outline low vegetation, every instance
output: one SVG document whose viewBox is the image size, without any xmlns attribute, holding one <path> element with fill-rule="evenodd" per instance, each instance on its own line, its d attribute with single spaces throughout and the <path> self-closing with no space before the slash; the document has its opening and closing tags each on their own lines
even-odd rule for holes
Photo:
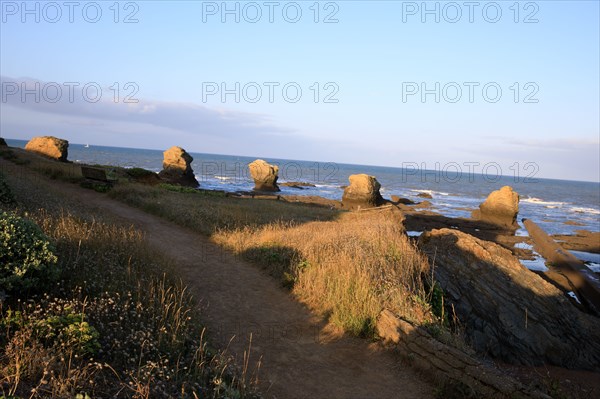
<svg viewBox="0 0 600 399">
<path fill-rule="evenodd" d="M 0 286 L 5 292 L 16 293 L 39 287 L 52 281 L 59 271 L 56 265 L 57 259 L 53 246 L 49 240 L 36 224 L 30 220 L 0 210 Z"/>
<path fill-rule="evenodd" d="M 439 319 L 432 309 L 433 300 L 442 301 L 428 287 L 433 286 L 427 262 L 403 233 L 401 216 L 393 210 L 353 213 L 274 200 L 256 200 L 229 198 L 221 193 L 208 193 L 191 189 L 133 184 L 120 184 L 108 194 L 114 198 L 212 237 L 216 243 L 257 264 L 292 290 L 293 294 L 319 314 L 328 315 L 330 322 L 353 334 L 372 337 L 375 320 L 381 310 L 387 308 L 408 319 L 420 324 L 436 324 Z M 434 310 L 441 306 L 434 303 Z"/>
<path fill-rule="evenodd" d="M 400 214 L 389 209 L 384 211 L 375 211 L 343 214 L 333 221 L 301 223 L 276 222 L 259 228 L 249 227 L 218 231 L 213 237 L 215 241 L 247 259 L 256 262 L 291 289 L 294 295 L 318 313 L 328 316 L 330 322 L 355 335 L 373 337 L 375 320 L 383 308 L 387 308 L 407 319 L 420 324 L 432 322 L 434 317 L 431 313 L 423 280 L 428 274 L 428 263 L 403 234 Z"/>
<path fill-rule="evenodd" d="M 65 196 L 33 175 L 24 173 L 17 178 L 7 173 L 0 181 L 2 200 L 0 204 L 0 256 L 2 264 L 0 275 L 0 396 L 15 398 L 177 397 L 188 398 L 238 398 L 255 396 L 252 377 L 237 370 L 227 355 L 210 348 L 192 297 L 176 276 L 167 260 L 147 246 L 140 231 L 123 226 Z"/>
<path fill-rule="evenodd" d="M 224 193 L 203 191 L 162 184 L 141 184 L 121 177 L 106 195 L 209 236 L 216 243 L 263 268 L 315 312 L 326 317 L 331 324 L 354 335 L 375 339 L 374 324 L 381 310 L 387 308 L 404 318 L 422 325 L 440 325 L 440 299 L 432 280 L 427 261 L 403 233 L 401 214 L 391 209 L 350 213 L 324 207 L 266 199 L 244 199 L 227 197 Z M 122 390 L 134 395 L 151 394 L 149 390 L 177 386 L 181 392 L 191 392 L 201 386 L 216 397 L 232 390 L 238 396 L 248 394 L 248 376 L 237 377 L 228 365 L 223 356 L 206 355 L 205 345 L 191 339 L 194 333 L 198 337 L 197 323 L 178 316 L 178 322 L 164 320 L 175 316 L 171 313 L 164 314 L 165 309 L 184 309 L 176 314 L 193 315 L 191 301 L 181 286 L 163 278 L 164 260 L 145 247 L 138 231 L 121 229 L 99 221 L 82 220 L 70 215 L 51 213 L 31 212 L 47 235 L 56 242 L 59 258 L 77 266 L 68 271 L 69 280 L 60 284 L 78 288 L 74 300 L 81 305 L 53 304 L 51 297 L 35 300 L 45 309 L 70 309 L 66 314 L 43 314 L 43 318 L 59 317 L 51 323 L 61 332 L 74 320 L 85 333 L 85 351 L 77 356 L 114 359 L 111 368 L 102 365 L 103 379 L 118 379 Z M 138 330 L 107 332 L 107 325 L 129 325 L 136 320 L 142 320 Z M 122 345 L 116 353 L 107 347 L 106 334 L 114 345 Z M 226 370 L 227 378 L 215 377 L 215 369 Z M 155 301 L 166 296 L 164 292 L 170 292 L 170 304 Z M 132 315 L 133 319 L 111 319 L 115 314 Z M 145 339 L 157 329 L 162 332 L 153 340 Z M 72 227 L 72 232 L 55 229 L 66 224 Z M 178 326 L 176 334 L 165 326 L 174 324 Z M 85 245 L 90 245 L 90 252 L 81 252 Z M 71 337 L 70 333 L 57 333 L 62 337 Z M 177 370 L 177 375 L 168 374 L 167 370 Z M 90 243 L 81 237 L 95 237 Z M 98 392 L 85 385 L 86 392 Z M 173 336 L 185 337 L 181 339 L 166 339 Z M 139 170 L 134 175 L 146 175 Z M 27 314 L 37 314 L 33 308 Z M 118 353 L 127 353 L 122 359 Z M 154 395 L 168 394 L 156 391 Z"/>
<path fill-rule="evenodd" d="M 339 215 L 337 211 L 319 207 L 308 207 L 298 204 L 272 200 L 255 200 L 231 198 L 226 197 L 224 193 L 204 191 L 162 184 L 158 186 L 151 186 L 134 183 L 124 183 L 116 186 L 109 192 L 110 196 L 123 202 L 192 229 L 206 235 L 211 235 L 220 230 L 229 230 L 247 227 L 257 227 L 276 222 L 290 222 L 299 223 L 317 220 L 330 220 Z"/>
</svg>

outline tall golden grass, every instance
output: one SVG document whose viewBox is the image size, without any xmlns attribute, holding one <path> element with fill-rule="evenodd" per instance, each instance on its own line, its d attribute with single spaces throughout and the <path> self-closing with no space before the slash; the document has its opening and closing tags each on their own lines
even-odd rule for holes
<svg viewBox="0 0 600 399">
<path fill-rule="evenodd" d="M 419 324 L 428 324 L 437 321 L 431 310 L 431 291 L 424 283 L 431 279 L 427 260 L 409 240 L 404 233 L 401 213 L 396 209 L 379 210 L 351 213 L 330 209 L 270 200 L 243 200 L 221 196 L 172 192 L 156 187 L 150 187 L 137 184 L 127 184 L 114 187 L 109 196 L 210 236 L 214 242 L 257 264 L 292 290 L 294 295 L 319 314 L 327 315 L 330 321 L 351 334 L 371 336 L 377 316 L 383 308 L 391 309 L 401 316 Z"/>
<path fill-rule="evenodd" d="M 404 234 L 401 214 L 396 208 L 351 213 L 272 200 L 248 200 L 231 198 L 216 194 L 211 195 L 189 192 L 173 192 L 157 186 L 148 186 L 135 183 L 120 183 L 109 192 L 111 197 L 210 236 L 216 243 L 259 265 L 291 289 L 293 294 L 317 313 L 327 317 L 330 322 L 351 334 L 373 337 L 375 322 L 381 310 L 387 308 L 404 318 L 419 324 L 427 324 L 437 321 L 430 308 L 431 291 L 424 283 L 431 278 L 427 260 Z"/>
<path fill-rule="evenodd" d="M 395 209 L 341 214 L 337 220 L 302 224 L 277 222 L 259 228 L 247 227 L 231 230 L 221 230 L 212 236 L 216 242 L 249 259 L 256 261 L 291 287 L 293 294 L 315 311 L 329 317 L 329 321 L 349 332 L 358 335 L 372 335 L 375 321 L 381 310 L 386 307 L 407 319 L 420 323 L 430 322 L 432 318 L 423 281 L 428 272 L 428 263 L 404 234 L 401 214 Z"/>
</svg>

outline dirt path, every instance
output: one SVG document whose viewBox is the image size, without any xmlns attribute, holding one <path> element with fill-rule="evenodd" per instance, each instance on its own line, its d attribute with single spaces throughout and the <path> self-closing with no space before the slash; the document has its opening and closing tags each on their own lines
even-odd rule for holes
<svg viewBox="0 0 600 399">
<path fill-rule="evenodd" d="M 329 337 L 321 332 L 323 324 L 272 279 L 253 266 L 214 245 L 207 238 L 189 230 L 111 199 L 104 195 L 66 183 L 52 182 L 63 194 L 74 197 L 144 231 L 150 244 L 174 260 L 191 292 L 201 303 L 205 324 L 212 333 L 210 337 L 215 343 L 226 344 L 235 335 L 228 347 L 241 360 L 249 345 L 248 338 L 252 332 L 251 364 L 262 358 L 260 373 L 261 389 L 266 398 L 328 398 L 433 398 L 433 386 L 410 368 L 400 364 L 397 356 L 363 340 L 347 337 Z"/>
</svg>

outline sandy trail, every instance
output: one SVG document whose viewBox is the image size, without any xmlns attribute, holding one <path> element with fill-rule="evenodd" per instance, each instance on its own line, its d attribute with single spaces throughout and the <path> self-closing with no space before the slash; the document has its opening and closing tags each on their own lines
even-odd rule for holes
<svg viewBox="0 0 600 399">
<path fill-rule="evenodd" d="M 151 245 L 175 261 L 176 267 L 193 295 L 201 302 L 203 319 L 215 344 L 226 345 L 234 334 L 228 349 L 241 361 L 248 346 L 248 336 L 252 333 L 250 366 L 261 358 L 260 387 L 266 398 L 433 398 L 433 386 L 409 367 L 400 363 L 396 355 L 364 340 L 348 337 L 332 337 L 322 333 L 323 323 L 274 281 L 256 267 L 236 257 L 210 242 L 208 238 L 152 215 L 113 200 L 104 195 L 69 184 L 53 181 L 51 185 L 65 195 L 73 197 L 142 230 Z"/>
</svg>

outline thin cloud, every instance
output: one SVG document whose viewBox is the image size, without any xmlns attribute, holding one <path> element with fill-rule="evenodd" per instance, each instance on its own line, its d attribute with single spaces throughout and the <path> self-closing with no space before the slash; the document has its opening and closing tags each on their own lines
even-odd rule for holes
<svg viewBox="0 0 600 399">
<path fill-rule="evenodd" d="M 169 102 L 139 99 L 137 103 L 124 103 L 122 97 L 118 103 L 114 101 L 113 92 L 108 88 L 102 88 L 102 94 L 97 102 L 87 101 L 82 92 L 82 86 L 75 86 L 74 95 L 70 96 L 69 87 L 61 84 L 61 96 L 57 95 L 56 86 L 49 84 L 46 94 L 42 89 L 38 99 L 32 94 L 22 96 L 21 88 L 23 84 L 29 90 L 38 87 L 43 88 L 48 82 L 27 78 L 16 79 L 0 75 L 0 95 L 2 104 L 36 112 L 87 119 L 76 123 L 98 127 L 98 123 L 113 122 L 123 122 L 145 124 L 199 135 L 214 134 L 233 138 L 241 136 L 284 135 L 293 134 L 295 130 L 274 125 L 270 117 L 266 115 L 219 109 L 219 110 L 193 103 Z M 91 89 L 89 99 L 96 95 L 96 91 Z"/>
<path fill-rule="evenodd" d="M 555 150 L 564 151 L 583 150 L 595 147 L 598 148 L 600 145 L 600 140 L 594 138 L 584 137 L 557 138 L 549 139 L 528 139 L 509 137 L 489 136 L 486 138 L 495 140 L 507 145 L 519 147 L 540 149 Z"/>
</svg>

